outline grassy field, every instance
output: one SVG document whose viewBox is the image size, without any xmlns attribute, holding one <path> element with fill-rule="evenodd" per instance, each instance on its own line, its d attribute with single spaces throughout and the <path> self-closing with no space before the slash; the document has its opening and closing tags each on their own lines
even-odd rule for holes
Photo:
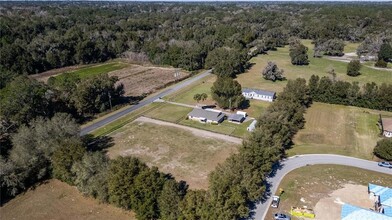
<svg viewBox="0 0 392 220">
<path fill-rule="evenodd" d="M 312 153 L 333 153 L 352 156 L 367 159 L 372 159 L 372 152 L 374 147 L 379 139 L 380 131 L 377 124 L 379 118 L 379 114 L 392 117 L 392 112 L 383 112 L 362 108 L 338 105 L 319 103 L 313 103 L 307 111 L 305 115 L 305 128 L 299 131 L 294 138 L 295 145 L 287 153 L 290 155 Z"/>
<path fill-rule="evenodd" d="M 125 63 L 119 62 L 111 62 L 107 63 L 101 64 L 91 66 L 83 67 L 77 70 L 73 71 L 71 71 L 72 74 L 76 74 L 77 75 L 81 78 L 85 78 L 88 77 L 105 73 L 109 73 L 109 72 L 117 70 L 122 69 L 129 66 L 130 65 Z M 62 75 L 59 75 L 55 77 L 62 77 Z"/>
<path fill-rule="evenodd" d="M 83 196 L 76 188 L 57 180 L 49 180 L 49 181 L 29 190 L 6 203 L 4 206 L 0 208 L 0 218 L 3 220 L 11 219 L 26 220 L 34 220 L 47 219 L 58 220 L 62 219 L 87 220 L 125 219 L 132 220 L 136 220 L 135 215 L 131 212 L 123 210 L 112 205 L 100 204 L 98 200 L 86 197 Z"/>
<path fill-rule="evenodd" d="M 376 70 L 366 66 L 361 69 L 361 75 L 357 77 L 351 77 L 346 75 L 347 63 L 330 60 L 325 57 L 321 58 L 313 58 L 312 53 L 313 44 L 310 47 L 310 41 L 303 41 L 309 48 L 308 54 L 309 56 L 310 64 L 306 66 L 296 66 L 291 64 L 289 54 L 289 50 L 288 46 L 282 48 L 278 48 L 277 51 L 268 51 L 268 55 L 260 55 L 253 58 L 249 61 L 254 64 L 248 71 L 237 76 L 237 79 L 242 86 L 243 87 L 256 88 L 278 92 L 282 91 L 287 82 L 288 81 L 280 81 L 274 82 L 263 79 L 261 75 L 261 72 L 267 64 L 268 61 L 272 61 L 276 62 L 279 68 L 284 70 L 284 74 L 287 79 L 295 79 L 300 77 L 308 80 L 311 75 L 328 76 L 327 71 L 328 69 L 333 68 L 337 74 L 337 79 L 352 82 L 357 81 L 361 84 L 369 82 L 375 82 L 379 84 L 384 82 L 388 83 L 392 83 L 392 72 L 385 70 Z M 353 50 L 356 46 L 356 44 L 349 44 L 346 48 L 346 50 Z"/>
<path fill-rule="evenodd" d="M 281 197 L 281 202 L 279 208 L 279 210 L 270 208 L 269 212 L 267 216 L 272 216 L 272 213 L 277 211 L 284 212 L 289 212 L 291 206 L 301 207 L 305 205 L 314 209 L 317 202 L 321 199 L 329 196 L 333 191 L 344 187 L 345 184 L 354 184 L 366 186 L 369 183 L 373 183 L 386 186 L 390 185 L 392 181 L 391 175 L 383 174 L 346 166 L 334 165 L 312 165 L 296 169 L 285 176 L 278 188 L 282 188 L 284 192 Z M 355 196 L 362 193 L 364 197 L 368 197 L 366 190 L 362 192 L 352 192 L 351 197 Z M 341 197 L 342 201 L 346 201 L 350 199 Z"/>
<path fill-rule="evenodd" d="M 156 166 L 163 172 L 170 173 L 178 180 L 185 180 L 189 184 L 191 188 L 204 189 L 208 188 L 208 174 L 215 169 L 216 165 L 223 162 L 228 156 L 237 151 L 238 145 L 218 139 L 208 138 L 203 138 L 195 135 L 190 131 L 183 130 L 183 129 L 170 126 L 157 125 L 143 122 L 134 122 L 128 124 L 115 132 L 111 135 L 114 139 L 115 145 L 108 149 L 108 155 L 112 158 L 119 156 L 136 156 L 149 165 Z"/>
</svg>

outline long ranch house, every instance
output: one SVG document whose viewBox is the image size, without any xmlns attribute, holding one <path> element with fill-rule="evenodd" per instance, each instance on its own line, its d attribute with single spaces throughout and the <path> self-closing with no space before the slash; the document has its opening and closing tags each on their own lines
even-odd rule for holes
<svg viewBox="0 0 392 220">
<path fill-rule="evenodd" d="M 210 111 L 202 109 L 195 108 L 189 113 L 188 114 L 188 118 L 192 120 L 198 121 L 202 123 L 220 123 L 224 120 L 225 114 L 221 112 L 217 111 Z"/>
<path fill-rule="evenodd" d="M 263 90 L 252 89 L 244 88 L 242 91 L 243 96 L 248 99 L 253 99 L 260 100 L 264 101 L 273 102 L 275 98 L 275 92 Z"/>
</svg>

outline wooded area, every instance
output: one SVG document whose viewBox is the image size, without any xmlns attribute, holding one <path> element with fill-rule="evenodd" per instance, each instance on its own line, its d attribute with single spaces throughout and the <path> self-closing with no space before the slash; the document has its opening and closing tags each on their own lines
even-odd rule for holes
<svg viewBox="0 0 392 220">
<path fill-rule="evenodd" d="M 18 3 L 4 3 L 0 9 L 0 49 L 0 91 L 1 199 L 10 198 L 40 181 L 54 177 L 75 186 L 85 194 L 120 207 L 135 210 L 138 219 L 235 219 L 249 217 L 251 204 L 261 198 L 266 189 L 265 180 L 272 169 L 272 165 L 284 156 L 285 150 L 291 146 L 293 135 L 304 126 L 304 113 L 312 100 L 324 102 L 358 106 L 391 111 L 392 85 L 368 83 L 361 89 L 358 84 L 339 81 L 325 77 L 312 77 L 308 83 L 303 79 L 289 80 L 285 89 L 258 120 L 257 128 L 244 143 L 237 154 L 231 156 L 209 176 L 209 190 L 189 190 L 185 182 L 177 182 L 173 177 L 130 157 L 109 160 L 97 144 L 109 142 L 104 138 L 80 137 L 77 121 L 106 110 L 121 102 L 124 91 L 122 85 L 115 84 L 119 79 L 104 74 L 81 79 L 71 74 L 66 74 L 59 78 L 51 78 L 47 84 L 30 79 L 26 75 L 66 66 L 101 62 L 133 53 L 147 58 L 155 65 L 169 65 L 189 70 L 212 68 L 219 77 L 212 89 L 212 95 L 221 107 L 230 108 L 240 107 L 244 100 L 241 94 L 241 85 L 232 78 L 243 72 L 250 66 L 248 62 L 251 57 L 289 44 L 291 37 L 314 40 L 314 57 L 326 55 L 342 55 L 345 41 L 362 42 L 357 55 L 379 54 L 381 62 L 390 62 L 390 45 L 392 41 L 392 14 L 391 5 L 363 3 L 359 4 L 303 4 L 211 3 L 207 4 L 191 3 L 79 3 Z M 307 50 L 313 49 L 294 42 L 291 46 L 290 55 L 292 65 L 308 65 Z M 283 80 L 282 72 L 277 70 L 275 63 L 270 63 L 263 76 L 270 80 Z"/>
</svg>

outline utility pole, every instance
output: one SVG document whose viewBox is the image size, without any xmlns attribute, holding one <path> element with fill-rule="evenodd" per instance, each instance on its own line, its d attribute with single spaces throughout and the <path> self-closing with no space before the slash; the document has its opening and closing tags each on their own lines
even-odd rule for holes
<svg viewBox="0 0 392 220">
<path fill-rule="evenodd" d="M 229 98 L 229 109 L 231 110 L 232 109 L 231 106 L 231 98 Z"/>
</svg>

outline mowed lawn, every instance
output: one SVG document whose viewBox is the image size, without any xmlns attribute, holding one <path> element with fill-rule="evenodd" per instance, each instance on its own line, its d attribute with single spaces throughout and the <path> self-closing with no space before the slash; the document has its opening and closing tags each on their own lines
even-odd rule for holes
<svg viewBox="0 0 392 220">
<path fill-rule="evenodd" d="M 347 166 L 335 165 L 312 165 L 297 169 L 287 174 L 283 179 L 278 188 L 284 190 L 284 192 L 281 196 L 281 201 L 278 209 L 270 208 L 268 212 L 267 217 L 271 216 L 278 211 L 286 213 L 290 211 L 291 206 L 299 207 L 306 206 L 311 209 L 315 208 L 320 199 L 328 198 L 332 192 L 338 189 L 344 188 L 346 184 L 365 186 L 369 183 L 373 183 L 385 186 L 390 186 L 392 179 L 391 175 L 384 174 Z M 339 199 L 344 202 L 351 200 L 356 196 L 363 198 L 367 196 L 366 186 L 364 191 L 351 191 L 351 194 L 342 195 Z M 316 213 L 316 217 L 326 219 L 326 216 L 319 216 L 323 213 Z M 340 210 L 328 210 L 331 211 L 337 211 L 336 215 L 340 216 Z M 330 206 L 339 205 L 332 201 L 332 205 Z"/>
<path fill-rule="evenodd" d="M 226 158 L 237 151 L 239 145 L 213 138 L 203 138 L 189 131 L 174 127 L 135 121 L 121 128 L 112 134 L 115 145 L 107 150 L 110 158 L 114 158 L 118 156 L 134 156 L 139 158 L 150 166 L 157 166 L 163 172 L 170 173 L 178 180 L 185 180 L 190 186 L 190 188 L 199 189 L 206 189 L 208 186 L 208 174 L 215 169 L 218 164 L 224 162 Z"/>
<path fill-rule="evenodd" d="M 136 220 L 134 213 L 118 208 L 112 205 L 104 204 L 95 199 L 83 196 L 76 188 L 60 181 L 54 179 L 39 185 L 19 195 L 15 198 L 9 201 L 0 208 L 0 218 L 3 220 L 11 219 L 26 220 L 39 220 L 43 219 L 62 220 L 66 219 L 79 220 L 114 220 L 121 219 Z"/>
<path fill-rule="evenodd" d="M 129 66 L 129 64 L 124 63 L 116 61 L 117 62 L 112 62 L 106 63 L 90 66 L 83 67 L 77 70 L 73 71 L 70 72 L 70 73 L 78 75 L 80 78 L 84 78 L 96 75 L 107 73 L 117 70 L 122 69 Z M 55 77 L 62 77 L 62 75 L 59 75 Z"/>
<path fill-rule="evenodd" d="M 330 76 L 327 72 L 330 68 L 334 69 L 337 75 L 337 79 L 350 82 L 357 81 L 362 85 L 368 82 L 374 82 L 378 84 L 384 83 L 392 83 L 392 72 L 387 70 L 377 70 L 364 65 L 361 70 L 361 75 L 357 77 L 351 77 L 346 75 L 347 63 L 327 59 L 325 56 L 322 58 L 313 58 L 313 45 L 311 45 L 309 40 L 307 40 L 302 42 L 309 47 L 308 53 L 310 64 L 305 66 L 296 66 L 291 64 L 289 53 L 289 47 L 279 48 L 275 51 L 268 51 L 268 55 L 259 55 L 251 59 L 250 61 L 253 65 L 249 70 L 244 73 L 238 75 L 237 79 L 242 86 L 243 87 L 256 88 L 278 92 L 282 91 L 287 82 L 288 81 L 278 81 L 274 82 L 263 79 L 261 73 L 267 64 L 268 61 L 272 61 L 276 63 L 279 68 L 284 70 L 284 76 L 288 79 L 305 78 L 307 81 L 311 75 L 326 76 Z M 356 44 L 348 44 L 346 52 L 349 50 L 354 53 L 355 51 Z"/>
<path fill-rule="evenodd" d="M 377 124 L 380 114 L 387 116 L 392 117 L 392 112 L 383 112 L 362 108 L 338 105 L 319 103 L 313 103 L 311 107 L 307 109 L 305 116 L 305 128 L 299 131 L 294 138 L 294 145 L 292 149 L 288 150 L 289 155 L 309 153 L 333 153 L 352 156 L 367 159 L 373 159 L 373 149 L 380 137 L 380 130 Z"/>
</svg>

